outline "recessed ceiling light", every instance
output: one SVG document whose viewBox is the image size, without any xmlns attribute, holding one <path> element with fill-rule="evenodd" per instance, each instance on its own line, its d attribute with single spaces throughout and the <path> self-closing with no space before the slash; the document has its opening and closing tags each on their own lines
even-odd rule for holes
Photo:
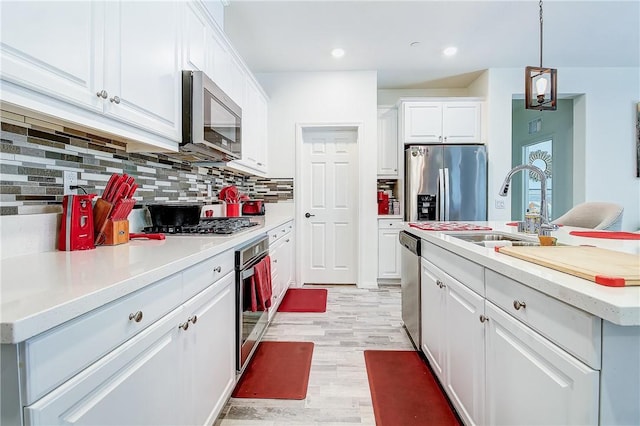
<svg viewBox="0 0 640 426">
<path fill-rule="evenodd" d="M 335 58 L 340 58 L 344 56 L 345 52 L 342 48 L 336 48 L 331 51 L 331 55 Z"/>
<path fill-rule="evenodd" d="M 452 46 L 450 47 L 448 47 L 443 50 L 443 54 L 446 56 L 452 56 L 456 54 L 457 52 L 457 48 Z"/>
</svg>

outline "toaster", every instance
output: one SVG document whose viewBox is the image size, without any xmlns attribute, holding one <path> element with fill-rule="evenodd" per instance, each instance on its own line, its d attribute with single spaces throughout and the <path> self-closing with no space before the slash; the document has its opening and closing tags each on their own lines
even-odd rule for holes
<svg viewBox="0 0 640 426">
<path fill-rule="evenodd" d="M 264 200 L 249 200 L 242 203 L 242 215 L 264 215 L 265 211 Z"/>
</svg>

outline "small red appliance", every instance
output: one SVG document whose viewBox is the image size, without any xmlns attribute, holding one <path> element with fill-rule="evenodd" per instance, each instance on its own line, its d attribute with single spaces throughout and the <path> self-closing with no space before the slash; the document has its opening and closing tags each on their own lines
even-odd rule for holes
<svg viewBox="0 0 640 426">
<path fill-rule="evenodd" d="M 58 241 L 58 250 L 64 251 L 95 249 L 92 199 L 97 194 L 85 194 L 83 195 L 65 195 L 63 198 L 63 212 Z"/>
<path fill-rule="evenodd" d="M 248 200 L 243 202 L 242 207 L 242 215 L 265 215 L 265 208 L 263 200 Z"/>
<path fill-rule="evenodd" d="M 378 215 L 388 215 L 389 213 L 389 195 L 387 194 L 383 191 L 378 191 L 377 195 L 378 209 Z"/>
</svg>

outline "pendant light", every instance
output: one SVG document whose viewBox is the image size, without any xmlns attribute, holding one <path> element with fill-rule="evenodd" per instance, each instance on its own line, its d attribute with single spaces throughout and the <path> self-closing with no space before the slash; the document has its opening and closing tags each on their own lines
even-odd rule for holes
<svg viewBox="0 0 640 426">
<path fill-rule="evenodd" d="M 542 0 L 539 0 L 539 7 L 540 35 L 540 67 L 527 66 L 525 70 L 525 108 L 537 110 L 557 110 L 557 69 L 542 67 L 543 43 L 543 11 Z"/>
</svg>

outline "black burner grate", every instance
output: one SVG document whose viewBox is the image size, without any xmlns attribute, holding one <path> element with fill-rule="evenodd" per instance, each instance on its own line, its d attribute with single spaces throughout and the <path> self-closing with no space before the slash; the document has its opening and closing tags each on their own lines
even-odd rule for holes
<svg viewBox="0 0 640 426">
<path fill-rule="evenodd" d="M 252 222 L 249 218 L 237 217 L 233 218 L 202 218 L 197 225 L 187 225 L 179 226 L 171 225 L 153 226 L 144 228 L 144 232 L 149 233 L 159 233 L 176 234 L 191 235 L 214 234 L 231 234 L 259 224 L 255 222 Z"/>
</svg>

